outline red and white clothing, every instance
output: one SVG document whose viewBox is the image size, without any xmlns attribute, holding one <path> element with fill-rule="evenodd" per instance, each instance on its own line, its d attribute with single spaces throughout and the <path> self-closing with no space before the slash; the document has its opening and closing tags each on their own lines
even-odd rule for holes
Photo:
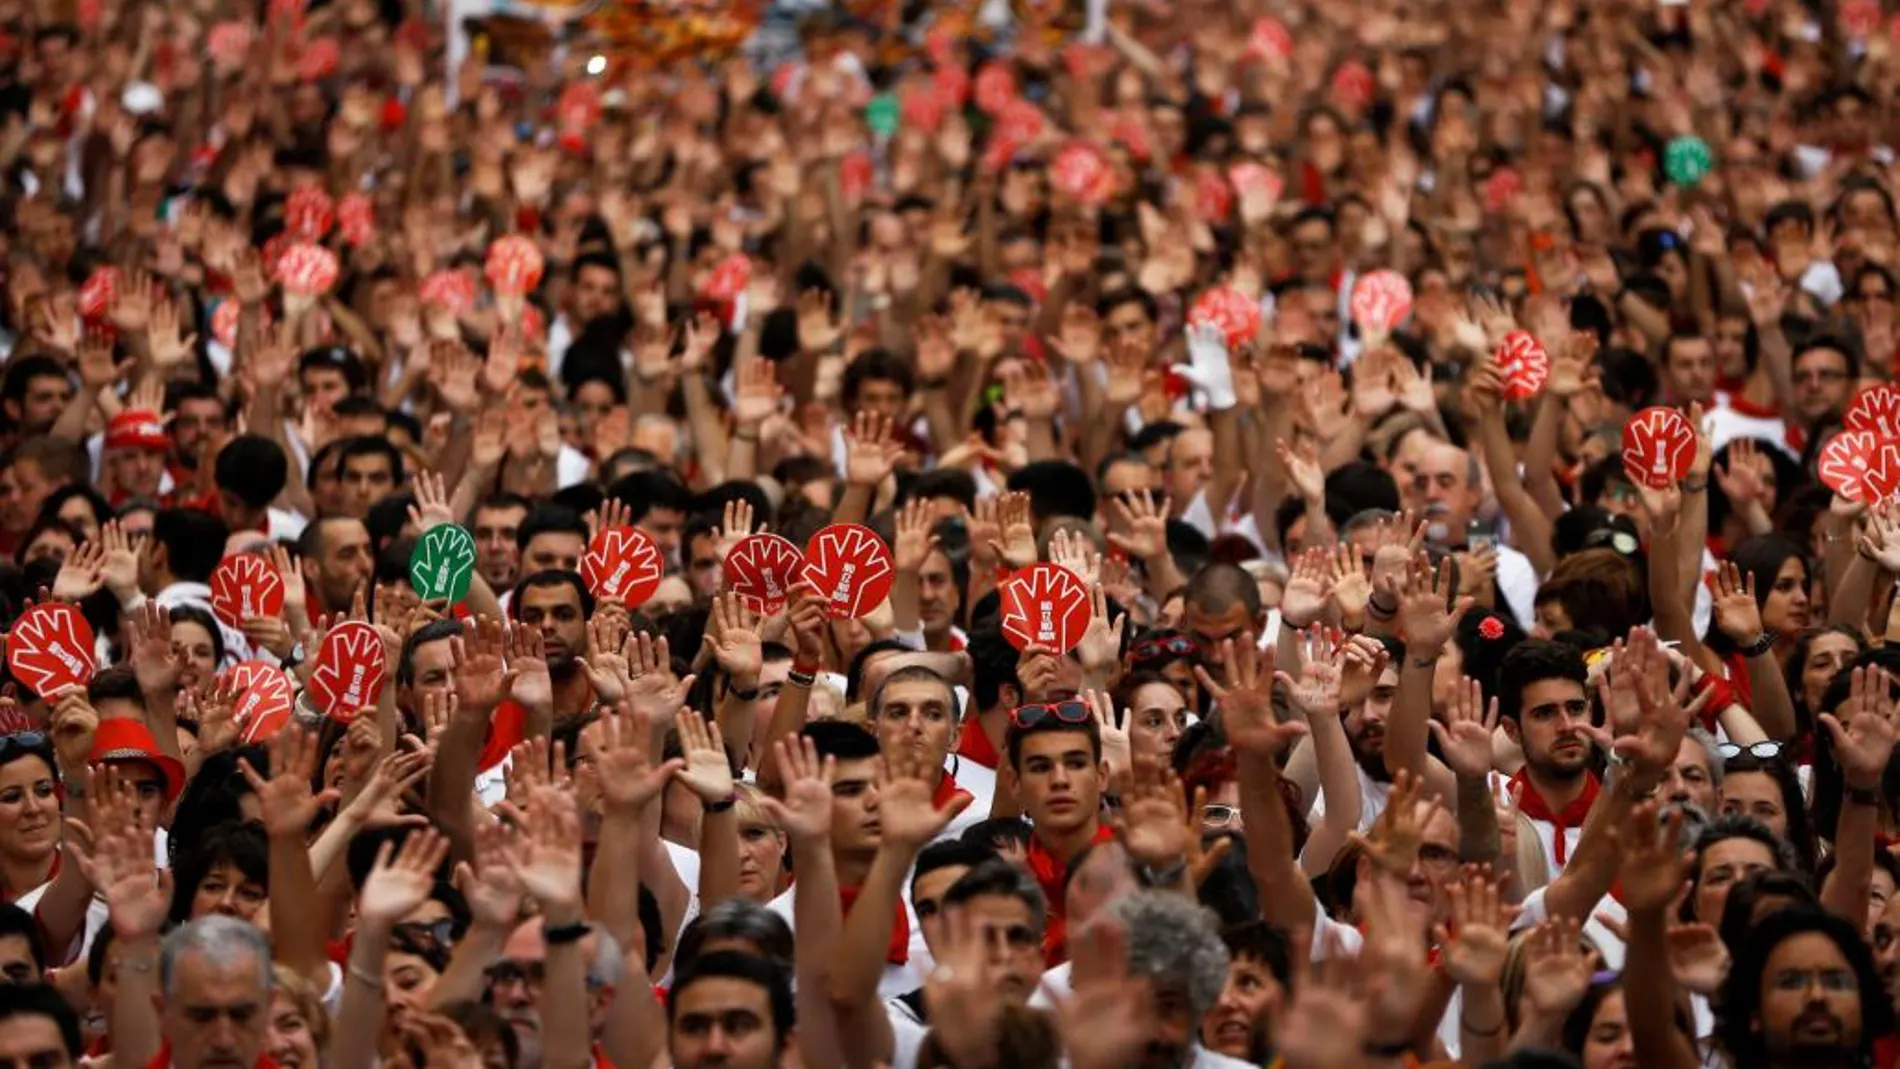
<svg viewBox="0 0 1900 1069">
<path fill-rule="evenodd" d="M 1525 770 L 1520 769 L 1508 782 L 1506 797 L 1511 789 L 1520 789 L 1519 810 L 1537 833 L 1552 879 L 1561 872 L 1580 840 L 1583 825 L 1601 789 L 1601 784 L 1593 774 L 1586 772 L 1583 790 L 1566 805 L 1557 806 L 1544 798 L 1529 778 Z"/>
</svg>

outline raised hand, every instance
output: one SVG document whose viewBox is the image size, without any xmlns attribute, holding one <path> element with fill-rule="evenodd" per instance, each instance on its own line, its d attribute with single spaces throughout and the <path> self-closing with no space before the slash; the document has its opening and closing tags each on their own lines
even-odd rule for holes
<svg viewBox="0 0 1900 1069">
<path fill-rule="evenodd" d="M 1451 638 L 1459 618 L 1471 607 L 1471 597 L 1459 597 L 1454 601 L 1454 568 L 1449 562 L 1443 563 L 1434 571 L 1428 557 L 1421 553 L 1414 558 L 1413 572 L 1410 584 L 1398 592 L 1397 623 L 1409 657 L 1424 658 L 1435 656 Z"/>
<path fill-rule="evenodd" d="M 1323 717 L 1336 716 L 1340 710 L 1341 666 L 1344 657 L 1343 646 L 1334 642 L 1322 628 L 1311 628 L 1300 634 L 1304 654 L 1298 677 L 1282 671 L 1276 673 L 1276 680 L 1287 692 L 1290 706 L 1310 724 Z"/>
<path fill-rule="evenodd" d="M 456 522 L 453 514 L 449 507 L 443 478 L 440 474 L 425 471 L 418 473 L 413 481 L 415 501 L 409 508 L 409 520 L 420 531 L 426 532 L 436 526 L 452 524 Z"/>
<path fill-rule="evenodd" d="M 1736 644 L 1744 647 L 1758 641 L 1763 632 L 1763 624 L 1757 600 L 1753 574 L 1743 574 L 1732 561 L 1722 561 L 1707 582 L 1713 596 L 1712 610 L 1716 626 Z"/>
<path fill-rule="evenodd" d="M 338 800 L 339 792 L 333 787 L 319 793 L 313 793 L 311 787 L 318 768 L 318 739 L 293 721 L 285 725 L 270 741 L 270 778 L 263 777 L 246 758 L 239 758 L 240 770 L 257 797 L 266 831 L 272 836 L 302 838 L 320 811 Z"/>
<path fill-rule="evenodd" d="M 846 433 L 846 476 L 849 483 L 859 486 L 875 487 L 891 474 L 897 461 L 904 454 L 904 447 L 892 438 L 892 425 L 889 418 L 867 411 L 860 411 Z"/>
<path fill-rule="evenodd" d="M 1106 593 L 1099 581 L 1091 581 L 1089 585 L 1092 611 L 1090 621 L 1074 651 L 1084 671 L 1093 679 L 1107 680 L 1119 665 L 1127 617 L 1125 613 L 1117 616 L 1110 622 Z"/>
<path fill-rule="evenodd" d="M 680 774 L 688 766 L 687 758 L 676 758 L 654 766 L 651 752 L 652 720 L 622 701 L 600 719 L 595 738 L 594 766 L 603 800 L 609 811 L 623 811 L 637 816 L 660 794 L 668 780 Z M 682 727 L 682 745 L 686 737 Z"/>
<path fill-rule="evenodd" d="M 629 639 L 623 648 L 629 667 L 627 699 L 631 706 L 660 726 L 670 725 L 697 677 L 691 674 L 682 679 L 674 675 L 668 641 L 665 635 L 655 639 L 645 632 L 638 632 Z"/>
<path fill-rule="evenodd" d="M 1331 596 L 1346 626 L 1355 626 L 1364 619 L 1364 612 L 1372 591 L 1371 580 L 1357 547 L 1349 541 L 1341 541 L 1331 556 Z"/>
<path fill-rule="evenodd" d="M 1524 996 L 1528 1009 L 1544 1022 L 1560 1024 L 1581 1001 L 1590 986 L 1593 965 L 1582 947 L 1580 925 L 1574 918 L 1556 917 L 1540 923 L 1525 938 Z"/>
<path fill-rule="evenodd" d="M 1659 819 L 1659 806 L 1655 801 L 1636 804 L 1619 827 L 1612 832 L 1620 856 L 1621 900 L 1631 915 L 1666 910 L 1682 890 L 1688 874 L 1688 863 L 1678 852 L 1682 813 L 1673 809 Z"/>
<path fill-rule="evenodd" d="M 408 747 L 382 755 L 361 789 L 346 807 L 342 816 L 361 828 L 374 829 L 401 826 L 427 826 L 428 818 L 420 813 L 403 814 L 399 809 L 402 799 L 420 783 L 429 770 L 434 756 L 426 744 L 419 744 L 414 736 L 406 735 L 400 741 Z M 449 694 L 446 702 L 453 704 L 454 696 Z"/>
<path fill-rule="evenodd" d="M 453 883 L 467 901 L 473 921 L 492 929 L 511 931 L 520 918 L 525 897 L 524 889 L 509 860 L 509 829 L 498 822 L 478 824 L 474 837 L 473 864 L 462 862 L 457 865 Z"/>
<path fill-rule="evenodd" d="M 508 654 L 509 697 L 525 708 L 551 710 L 553 705 L 553 685 L 541 634 L 536 628 L 517 625 L 507 629 Z"/>
<path fill-rule="evenodd" d="M 1101 745 L 1102 760 L 1109 767 L 1109 777 L 1112 782 L 1120 782 L 1130 772 L 1132 765 L 1132 743 L 1125 721 L 1116 714 L 1111 694 L 1100 690 L 1089 690 L 1080 695 L 1088 705 L 1096 723 Z M 1032 646 L 1030 650 L 1039 649 Z"/>
<path fill-rule="evenodd" d="M 1421 811 L 1420 804 L 1424 788 L 1423 778 L 1402 770 L 1394 776 L 1392 789 L 1386 805 L 1368 833 L 1353 832 L 1351 838 L 1364 848 L 1368 857 L 1385 872 L 1401 880 L 1409 879 L 1423 842 L 1424 829 L 1445 809 L 1443 799 L 1436 797 Z"/>
<path fill-rule="evenodd" d="M 456 691 L 462 711 L 487 717 L 508 693 L 513 684 L 512 674 L 504 670 L 505 635 L 502 622 L 493 618 L 482 617 L 475 619 L 465 635 L 451 638 L 452 659 L 455 671 Z"/>
<path fill-rule="evenodd" d="M 1167 554 L 1166 525 L 1171 503 L 1165 496 L 1157 503 L 1152 491 L 1143 490 L 1138 494 L 1131 492 L 1112 498 L 1116 514 L 1127 533 L 1109 531 L 1107 536 L 1111 544 L 1132 558 L 1146 561 L 1155 560 Z"/>
<path fill-rule="evenodd" d="M 93 887 L 104 897 L 115 936 L 124 942 L 156 937 L 168 915 L 172 894 L 172 874 L 156 866 L 151 834 L 133 824 L 93 829 L 94 846 L 90 854 L 74 853 Z"/>
<path fill-rule="evenodd" d="M 1517 910 L 1504 901 L 1502 880 L 1493 880 L 1488 866 L 1466 866 L 1463 878 L 1448 887 L 1452 915 L 1450 925 L 1438 927 L 1436 937 L 1443 950 L 1441 959 L 1447 974 L 1459 984 L 1478 987 L 1496 985 L 1502 977 L 1510 943 L 1508 933 L 1510 923 Z"/>
<path fill-rule="evenodd" d="M 1351 708 L 1369 695 L 1385 671 L 1390 659 L 1390 654 L 1385 645 L 1373 636 L 1353 635 L 1342 648 L 1338 702 L 1341 708 Z"/>
<path fill-rule="evenodd" d="M 821 761 L 811 740 L 799 736 L 779 739 L 774 747 L 785 795 L 783 801 L 768 796 L 761 800 L 776 822 L 796 841 L 820 843 L 829 841 L 832 815 L 831 784 L 836 775 L 835 758 L 828 756 Z"/>
<path fill-rule="evenodd" d="M 1319 621 L 1327 608 L 1331 567 L 1331 554 L 1321 548 L 1310 548 L 1301 553 L 1294 561 L 1288 581 L 1283 591 L 1281 607 L 1282 616 L 1291 627 L 1305 628 Z"/>
<path fill-rule="evenodd" d="M 695 710 L 688 707 L 679 713 L 677 724 L 684 764 L 673 772 L 673 777 L 706 804 L 715 804 L 731 799 L 735 789 L 730 760 L 717 721 L 708 721 Z"/>
<path fill-rule="evenodd" d="M 955 794 L 939 808 L 933 800 L 940 769 L 928 763 L 919 751 L 902 749 L 885 760 L 878 796 L 878 810 L 883 844 L 913 854 L 941 834 L 972 800 L 966 793 Z"/>
<path fill-rule="evenodd" d="M 714 597 L 704 641 L 734 685 L 744 689 L 753 689 L 763 668 L 762 638 L 757 615 L 751 612 L 736 594 L 728 592 Z"/>
<path fill-rule="evenodd" d="M 509 863 L 525 892 L 550 912 L 578 911 L 582 898 L 582 829 L 578 810 L 572 791 L 550 786 L 536 788 L 530 793 L 525 820 L 516 824 L 516 835 L 509 852 Z"/>
<path fill-rule="evenodd" d="M 52 600 L 74 603 L 78 602 L 98 591 L 104 583 L 103 567 L 104 549 L 102 543 L 87 541 L 75 548 L 62 563 L 56 575 L 51 593 Z"/>
<path fill-rule="evenodd" d="M 448 853 L 449 841 L 431 828 L 423 828 L 408 833 L 399 850 L 392 850 L 393 844 L 385 842 L 379 849 L 369 874 L 363 882 L 357 901 L 356 913 L 359 928 L 372 928 L 386 931 L 412 912 L 429 898 L 438 870 Z"/>
<path fill-rule="evenodd" d="M 1819 718 L 1831 736 L 1846 785 L 1849 789 L 1873 791 L 1879 787 L 1896 743 L 1896 703 L 1894 695 L 1895 678 L 1882 667 L 1872 666 L 1851 669 L 1849 699 L 1841 708 L 1855 710 L 1850 721 L 1844 724 L 1834 713 L 1821 713 Z"/>
<path fill-rule="evenodd" d="M 1489 774 L 1494 764 L 1492 742 L 1499 715 L 1498 701 L 1494 696 L 1486 707 L 1481 683 L 1466 676 L 1454 685 L 1443 724 L 1435 719 L 1428 722 L 1447 765 L 1460 779 L 1481 779 Z"/>
<path fill-rule="evenodd" d="M 620 702 L 626 695 L 630 682 L 630 672 L 627 659 L 622 652 L 628 637 L 629 622 L 623 615 L 597 612 L 586 623 L 587 647 L 581 662 L 600 703 Z"/>
<path fill-rule="evenodd" d="M 1307 733 L 1306 724 L 1296 721 L 1281 723 L 1274 717 L 1271 694 L 1274 673 L 1272 652 L 1258 650 L 1252 633 L 1244 633 L 1239 640 L 1223 640 L 1224 681 L 1217 681 L 1200 665 L 1194 667 L 1196 678 L 1217 703 L 1220 727 L 1228 742 L 1237 751 L 1263 758 L 1275 758 L 1299 737 Z"/>
</svg>

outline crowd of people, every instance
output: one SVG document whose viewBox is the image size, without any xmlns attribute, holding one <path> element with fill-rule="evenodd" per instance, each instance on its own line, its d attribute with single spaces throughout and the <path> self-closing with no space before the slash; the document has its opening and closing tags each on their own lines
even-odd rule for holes
<svg viewBox="0 0 1900 1069">
<path fill-rule="evenodd" d="M 1807 1069 L 1900 1066 L 1900 596 L 1900 241 L 1892 119 L 1899 27 L 1876 0 L 1570 0 L 1403 4 L 1385 0 L 947 0 L 434 4 L 363 0 L 0 0 L 0 623 L 0 1064 L 17 1069 L 1172 1069 L 1474 1066 Z"/>
</svg>

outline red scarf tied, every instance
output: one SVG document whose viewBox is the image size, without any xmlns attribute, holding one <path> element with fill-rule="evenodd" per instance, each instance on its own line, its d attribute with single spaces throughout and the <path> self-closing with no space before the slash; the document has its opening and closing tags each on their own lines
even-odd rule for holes
<svg viewBox="0 0 1900 1069">
<path fill-rule="evenodd" d="M 1600 791 L 1600 783 L 1594 774 L 1586 773 L 1585 787 L 1579 795 L 1560 810 L 1553 810 L 1529 779 L 1525 769 L 1521 769 L 1509 780 L 1512 785 L 1521 789 L 1518 809 L 1527 817 L 1553 825 L 1555 832 L 1553 839 L 1554 860 L 1561 868 L 1567 861 L 1567 829 L 1580 828 L 1584 823 Z"/>
</svg>

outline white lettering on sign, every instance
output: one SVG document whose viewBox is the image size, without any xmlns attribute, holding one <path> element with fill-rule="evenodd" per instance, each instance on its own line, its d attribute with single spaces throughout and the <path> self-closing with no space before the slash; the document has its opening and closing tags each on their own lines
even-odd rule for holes
<svg viewBox="0 0 1900 1069">
<path fill-rule="evenodd" d="M 360 664 L 353 667 L 352 677 L 343 697 L 346 708 L 353 708 L 361 705 L 363 686 L 366 673 L 366 666 Z"/>
<path fill-rule="evenodd" d="M 1044 600 L 1040 605 L 1040 619 L 1038 629 L 1038 641 L 1055 641 L 1055 629 L 1053 619 L 1053 603 Z"/>
<path fill-rule="evenodd" d="M 448 585 L 451 571 L 451 565 L 449 561 L 445 560 L 438 566 L 435 584 L 436 588 L 441 589 L 446 589 Z"/>
<path fill-rule="evenodd" d="M 775 571 L 771 567 L 767 567 L 762 570 L 762 577 L 766 587 L 768 598 L 777 599 L 781 594 L 781 586 L 777 579 Z"/>
<path fill-rule="evenodd" d="M 623 561 L 605 581 L 602 587 L 609 597 L 618 593 L 621 583 L 631 566 L 631 561 Z"/>
<path fill-rule="evenodd" d="M 855 572 L 857 566 L 853 563 L 846 563 L 843 567 L 838 585 L 835 590 L 831 600 L 838 603 L 849 603 L 851 596 L 851 589 Z"/>
<path fill-rule="evenodd" d="M 83 676 L 85 672 L 83 662 L 63 645 L 58 643 L 53 643 L 49 648 L 49 652 L 64 665 L 76 676 Z"/>
</svg>

